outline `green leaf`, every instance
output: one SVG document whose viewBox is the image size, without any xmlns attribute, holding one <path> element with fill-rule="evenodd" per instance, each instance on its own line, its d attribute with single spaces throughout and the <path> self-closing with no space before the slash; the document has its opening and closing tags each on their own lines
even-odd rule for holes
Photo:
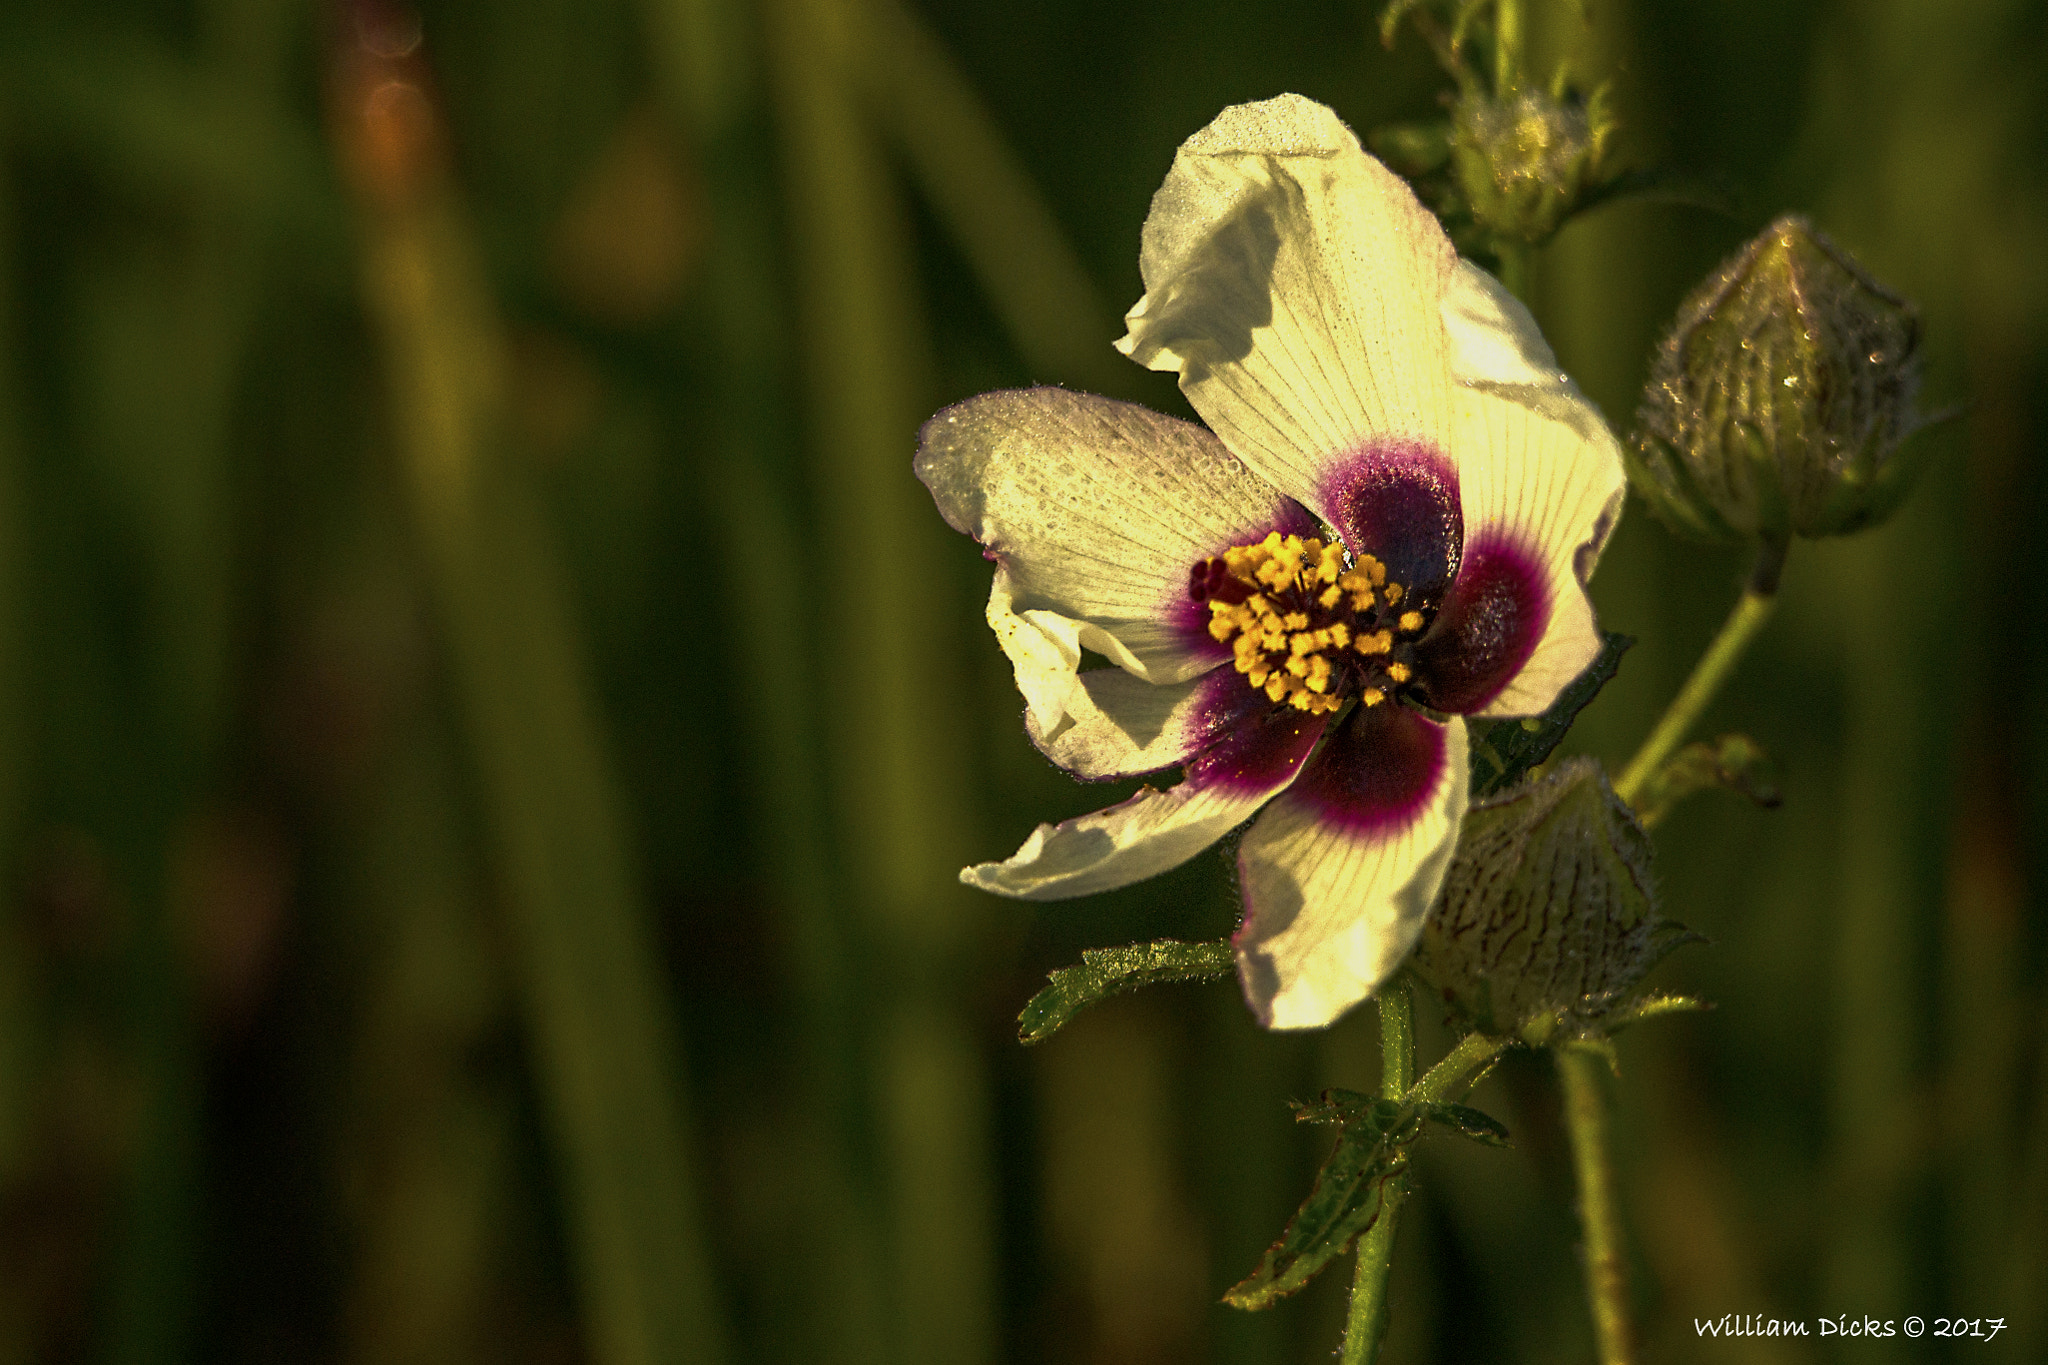
<svg viewBox="0 0 2048 1365">
<path fill-rule="evenodd" d="M 1234 965 L 1230 944 L 1224 940 L 1189 943 L 1170 939 L 1146 943 L 1083 951 L 1081 964 L 1059 969 L 1049 975 L 1049 985 L 1033 997 L 1019 1016 L 1019 1039 L 1028 1045 L 1043 1041 L 1088 1007 L 1114 995 L 1161 982 L 1214 980 L 1230 974 Z"/>
<path fill-rule="evenodd" d="M 1695 997 L 1671 994 L 1657 994 L 1646 996 L 1628 1003 L 1608 1016 L 1602 1023 L 1610 1034 L 1632 1023 L 1664 1015 L 1685 1012 L 1704 1012 L 1714 1008 L 1710 1002 Z"/>
<path fill-rule="evenodd" d="M 1491 1116 L 1477 1109 L 1458 1104 L 1426 1103 L 1417 1107 L 1417 1112 L 1425 1119 L 1450 1128 L 1462 1136 L 1490 1146 L 1505 1147 L 1509 1145 L 1509 1133 L 1505 1126 Z"/>
<path fill-rule="evenodd" d="M 1683 747 L 1648 781 L 1637 803 L 1637 818 L 1645 828 L 1656 825 L 1681 799 L 1713 786 L 1739 792 L 1767 810 L 1781 804 L 1774 765 L 1761 746 L 1744 734 L 1728 734 L 1711 741 L 1698 741 Z"/>
<path fill-rule="evenodd" d="M 1304 1287 L 1321 1269 L 1347 1249 L 1352 1240 L 1370 1228 L 1382 1208 L 1384 1185 L 1406 1166 L 1400 1150 L 1372 1121 L 1346 1126 L 1319 1173 L 1310 1194 L 1288 1224 L 1280 1240 L 1268 1248 L 1255 1272 L 1225 1293 L 1224 1302 L 1242 1310 L 1261 1310 Z"/>
<path fill-rule="evenodd" d="M 1603 631 L 1603 648 L 1592 664 L 1560 694 L 1556 702 L 1538 718 L 1497 722 L 1471 745 L 1471 797 L 1476 800 L 1506 786 L 1543 761 L 1564 737 L 1578 714 L 1617 673 L 1622 655 L 1636 642 L 1633 636 Z"/>
</svg>

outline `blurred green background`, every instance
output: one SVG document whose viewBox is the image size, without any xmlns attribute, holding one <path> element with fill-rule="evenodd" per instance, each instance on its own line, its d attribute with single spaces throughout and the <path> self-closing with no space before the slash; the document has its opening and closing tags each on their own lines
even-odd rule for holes
<svg viewBox="0 0 2048 1365">
<path fill-rule="evenodd" d="M 980 620 L 987 568 L 909 475 L 916 425 L 937 406 L 991 387 L 1055 381 L 1187 412 L 1170 385 L 1109 351 L 1137 281 L 1138 226 L 1176 144 L 1227 104 L 1296 89 L 1360 127 L 1429 115 L 1442 80 L 1418 41 L 1381 50 L 1370 6 L 903 0 L 519 0 L 421 5 L 136 0 L 3 10 L 0 45 L 0 1362 L 1313 1362 L 1335 1348 L 1345 1273 L 1257 1317 L 1218 1305 L 1300 1199 L 1328 1137 L 1291 1124 L 1285 1100 L 1376 1081 L 1370 1010 L 1319 1036 L 1262 1035 L 1230 986 L 1163 988 L 1109 1004 L 1035 1051 L 1014 1044 L 1014 1013 L 1081 946 L 1228 932 L 1236 894 L 1219 855 L 1118 895 L 1042 908 L 977 897 L 953 872 L 1121 793 L 1070 784 L 1025 742 L 1007 669 Z M 1703 796 L 1658 831 L 1666 911 L 1711 936 L 1654 978 L 1719 1004 L 1621 1039 L 1624 1176 L 1650 1359 L 1687 1362 L 2048 1358 L 2048 1017 L 2040 902 L 2048 572 L 2037 558 L 2048 416 L 2048 11 L 2025 0 L 1613 0 L 1532 8 L 1535 61 L 1614 81 L 1634 156 L 1732 186 L 1732 212 L 1622 204 L 1570 225 L 1534 264 L 1537 309 L 1565 364 L 1624 428 L 1653 342 L 1686 288 L 1780 209 L 1801 209 L 1925 310 L 1931 404 L 1963 404 L 1929 480 L 1895 524 L 1847 543 L 1795 547 L 1780 615 L 1710 719 L 1757 735 L 1781 763 L 1783 810 Z M 1396 1261 L 1391 1361 L 1589 1360 L 1566 1154 L 1547 1060 L 1521 1055 L 1478 1092 L 1516 1134 L 1513 1152 L 1428 1146 Z M 1604 623 L 1643 640 L 1572 742 L 1617 764 L 1645 732 L 1736 593 L 1743 556 L 1679 545 L 1635 508 L 1595 583 Z M 1699 1340 L 1694 1317 L 2004 1317 L 1996 1342 Z"/>
</svg>

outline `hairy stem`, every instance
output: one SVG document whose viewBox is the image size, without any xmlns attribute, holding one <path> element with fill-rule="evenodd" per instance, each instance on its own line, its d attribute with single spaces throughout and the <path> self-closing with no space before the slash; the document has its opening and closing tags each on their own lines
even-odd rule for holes
<svg viewBox="0 0 2048 1365">
<path fill-rule="evenodd" d="M 1615 793 L 1632 806 L 1643 788 L 1672 754 L 1729 677 L 1739 658 L 1771 616 L 1787 546 L 1781 542 L 1767 542 L 1761 549 L 1749 581 L 1731 613 L 1656 726 L 1614 784 Z"/>
<path fill-rule="evenodd" d="M 1631 1365 L 1636 1358 L 1636 1341 L 1630 1303 L 1604 1081 L 1605 1054 L 1591 1047 L 1565 1047 L 1555 1050 L 1556 1063 L 1564 1096 L 1564 1114 L 1573 1156 L 1583 1230 L 1585 1283 L 1595 1330 L 1600 1365 Z"/>
<path fill-rule="evenodd" d="M 1341 1365 L 1368 1365 L 1378 1359 L 1389 1320 L 1387 1292 L 1399 1212 L 1408 1191 L 1406 1176 L 1395 1176 L 1382 1187 L 1380 1212 L 1372 1225 L 1358 1242 L 1356 1267 L 1340 1359 Z M 1416 1058 L 1413 997 L 1406 979 L 1388 985 L 1379 996 L 1382 1054 L 1381 1096 L 1400 1101 L 1413 1089 Z"/>
</svg>

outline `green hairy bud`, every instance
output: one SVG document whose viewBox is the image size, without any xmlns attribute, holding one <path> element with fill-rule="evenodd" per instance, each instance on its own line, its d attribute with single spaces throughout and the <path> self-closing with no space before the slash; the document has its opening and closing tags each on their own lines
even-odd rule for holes
<svg viewBox="0 0 2048 1365">
<path fill-rule="evenodd" d="M 1650 839 L 1609 786 L 1597 761 L 1579 757 L 1470 807 L 1455 854 L 1413 962 L 1417 973 L 1484 1033 L 1516 1036 L 1536 1046 L 1586 1033 L 1630 1005 L 1633 988 L 1665 954 L 1698 936 L 1658 914 L 1650 878 Z"/>
<path fill-rule="evenodd" d="M 1617 125 L 1607 111 L 1603 89 L 1583 103 L 1566 94 L 1520 89 L 1499 98 L 1472 90 L 1459 99 L 1453 110 L 1452 152 L 1456 177 L 1477 223 L 1499 238 L 1534 243 L 1546 241 L 1591 192 L 1603 186 L 1616 175 L 1610 154 Z"/>
<path fill-rule="evenodd" d="M 1915 407 L 1921 367 L 1919 318 L 1915 308 L 1882 286 L 1802 217 L 1787 215 L 1778 220 L 1688 297 L 1656 359 L 1638 415 L 1639 430 L 1629 459 L 1632 481 L 1657 513 L 1675 529 L 1706 539 L 1773 541 L 1850 533 L 1878 522 L 1895 510 L 1916 479 L 1925 443 L 1900 456 L 1901 443 L 1928 422 Z"/>
</svg>

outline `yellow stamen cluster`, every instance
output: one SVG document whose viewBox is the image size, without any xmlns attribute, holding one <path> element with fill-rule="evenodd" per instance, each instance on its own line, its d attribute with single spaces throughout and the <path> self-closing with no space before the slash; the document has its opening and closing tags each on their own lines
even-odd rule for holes
<svg viewBox="0 0 2048 1365">
<path fill-rule="evenodd" d="M 1396 633 L 1413 634 L 1422 626 L 1422 614 L 1412 610 L 1400 615 L 1396 628 L 1379 626 L 1380 612 L 1401 602 L 1403 586 L 1388 581 L 1384 564 L 1367 554 L 1347 566 L 1342 545 L 1274 532 L 1259 543 L 1229 548 L 1220 558 L 1195 566 L 1196 597 L 1208 599 L 1211 637 L 1232 647 L 1235 669 L 1271 699 L 1315 715 L 1335 710 L 1342 704 L 1344 685 L 1360 671 L 1347 654 L 1371 661 L 1371 672 L 1398 684 L 1410 678 L 1409 665 L 1384 658 L 1394 650 Z M 1366 685 L 1356 695 L 1368 707 L 1385 700 L 1385 688 Z"/>
</svg>

